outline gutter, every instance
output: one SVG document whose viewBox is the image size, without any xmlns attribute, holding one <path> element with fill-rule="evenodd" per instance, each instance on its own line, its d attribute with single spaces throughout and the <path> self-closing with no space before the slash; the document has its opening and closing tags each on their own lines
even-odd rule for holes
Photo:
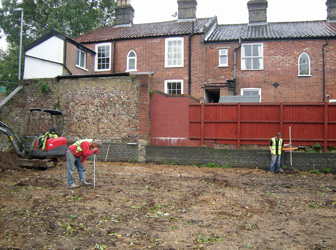
<svg viewBox="0 0 336 250">
<path fill-rule="evenodd" d="M 326 43 L 322 45 L 322 49 L 323 65 L 323 94 L 322 92 L 323 96 L 323 102 L 325 102 L 325 95 L 326 97 L 325 88 L 325 48 L 328 44 L 328 37 L 326 40 Z"/>
<path fill-rule="evenodd" d="M 192 30 L 190 35 L 189 36 L 189 53 L 188 58 L 189 56 L 188 61 L 188 94 L 191 95 L 191 87 L 192 83 L 191 78 L 191 60 L 192 62 L 191 53 L 192 47 L 191 45 L 192 37 L 194 34 L 194 26 L 195 22 L 193 20 L 192 25 Z"/>
<path fill-rule="evenodd" d="M 234 95 L 237 95 L 236 84 L 236 75 L 237 69 L 236 71 L 237 63 L 237 52 L 239 48 L 240 50 L 241 46 L 241 36 L 239 39 L 239 45 L 238 47 L 234 49 L 234 80 L 233 78 L 234 82 Z"/>
</svg>

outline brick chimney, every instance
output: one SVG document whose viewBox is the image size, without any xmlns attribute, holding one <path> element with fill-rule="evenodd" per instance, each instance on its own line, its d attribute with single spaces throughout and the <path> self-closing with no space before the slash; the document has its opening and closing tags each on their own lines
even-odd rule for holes
<svg viewBox="0 0 336 250">
<path fill-rule="evenodd" d="M 117 0 L 117 5 L 115 9 L 115 25 L 121 26 L 125 25 L 126 26 L 131 26 L 133 23 L 134 14 L 134 10 L 132 6 L 131 5 L 131 0 Z"/>
<path fill-rule="evenodd" d="M 263 25 L 267 23 L 267 10 L 268 4 L 267 0 L 251 0 L 247 3 L 249 15 L 249 25 Z"/>
<path fill-rule="evenodd" d="M 190 20 L 196 19 L 196 13 L 197 1 L 195 0 L 178 0 L 178 19 L 181 20 L 192 19 Z"/>
<path fill-rule="evenodd" d="M 326 4 L 327 6 L 327 20 L 330 22 L 336 22 L 336 0 L 327 0 Z"/>
</svg>

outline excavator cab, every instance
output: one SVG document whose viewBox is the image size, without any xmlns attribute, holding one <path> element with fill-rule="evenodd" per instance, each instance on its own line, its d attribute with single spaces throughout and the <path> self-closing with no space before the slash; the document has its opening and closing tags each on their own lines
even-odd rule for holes
<svg viewBox="0 0 336 250">
<path fill-rule="evenodd" d="M 34 158 L 55 158 L 59 157 L 64 156 L 67 148 L 67 142 L 65 137 L 60 137 L 63 133 L 64 129 L 64 116 L 62 112 L 58 110 L 42 109 L 35 108 L 29 110 L 28 122 L 27 123 L 26 135 L 24 136 L 25 142 L 25 146 L 26 152 Z"/>
<path fill-rule="evenodd" d="M 45 169 L 56 165 L 59 158 L 64 157 L 67 149 L 67 141 L 65 137 L 61 137 L 64 130 L 64 116 L 62 112 L 58 110 L 42 109 L 34 108 L 29 110 L 29 115 L 27 125 L 26 134 L 21 141 L 9 126 L 0 121 L 0 131 L 6 134 L 13 146 L 15 151 L 20 157 L 17 162 L 20 166 L 27 167 L 40 168 Z"/>
</svg>

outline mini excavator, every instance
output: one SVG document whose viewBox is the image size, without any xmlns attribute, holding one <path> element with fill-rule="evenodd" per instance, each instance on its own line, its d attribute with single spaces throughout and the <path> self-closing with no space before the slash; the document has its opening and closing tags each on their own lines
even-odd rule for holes
<svg viewBox="0 0 336 250">
<path fill-rule="evenodd" d="M 9 126 L 0 121 L 0 131 L 6 134 L 14 148 L 15 151 L 18 156 L 18 165 L 22 167 L 45 169 L 56 166 L 60 158 L 65 157 L 65 153 L 67 149 L 67 141 L 65 137 L 61 137 L 64 129 L 64 116 L 62 112 L 58 110 L 43 109 L 35 108 L 33 109 L 29 109 L 29 115 L 28 117 L 26 134 L 21 141 Z"/>
</svg>

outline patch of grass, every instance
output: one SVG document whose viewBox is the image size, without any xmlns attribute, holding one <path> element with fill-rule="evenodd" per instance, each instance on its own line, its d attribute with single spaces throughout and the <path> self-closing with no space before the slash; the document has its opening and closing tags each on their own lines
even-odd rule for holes
<svg viewBox="0 0 336 250">
<path fill-rule="evenodd" d="M 197 242 L 201 243 L 216 242 L 223 240 L 223 238 L 218 236 L 208 236 L 198 235 L 196 239 Z"/>
<path fill-rule="evenodd" d="M 93 249 L 104 250 L 108 248 L 108 246 L 102 243 L 96 243 Z"/>
<path fill-rule="evenodd" d="M 328 168 L 323 168 L 322 171 L 327 174 L 330 173 L 330 169 Z"/>
<path fill-rule="evenodd" d="M 75 201 L 79 201 L 84 199 L 84 198 L 78 195 L 72 196 L 73 195 L 69 195 L 65 198 L 67 199 Z"/>
<path fill-rule="evenodd" d="M 315 174 L 322 174 L 318 171 L 320 170 L 315 169 L 313 170 L 311 170 L 310 173 Z"/>
</svg>

